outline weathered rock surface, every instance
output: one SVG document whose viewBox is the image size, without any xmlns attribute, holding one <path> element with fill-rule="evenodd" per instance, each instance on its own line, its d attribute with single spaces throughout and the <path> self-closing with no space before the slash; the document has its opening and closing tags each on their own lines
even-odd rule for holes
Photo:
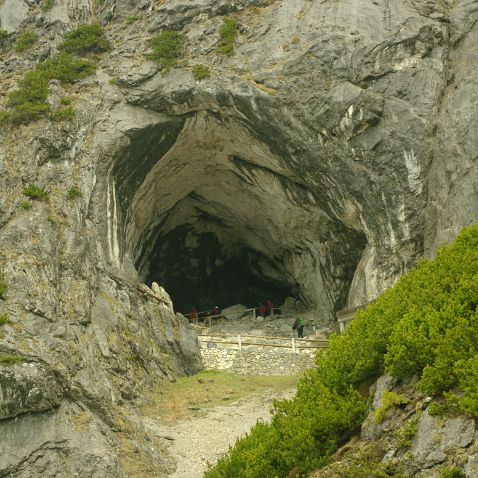
<svg viewBox="0 0 478 478">
<path fill-rule="evenodd" d="M 447 459 L 447 451 L 467 447 L 473 442 L 475 430 L 475 421 L 470 418 L 462 417 L 443 419 L 430 416 L 426 410 L 420 418 L 416 434 L 411 449 L 414 457 L 414 461 L 422 468 L 429 468 L 443 462 Z"/>
<path fill-rule="evenodd" d="M 250 307 L 269 297 L 277 304 L 291 294 L 316 311 L 321 322 L 330 323 L 336 310 L 371 301 L 419 259 L 456 234 L 461 227 L 478 219 L 477 137 L 478 123 L 476 62 L 478 34 L 476 0 L 445 1 L 409 0 L 403 2 L 352 0 L 318 2 L 306 0 L 171 0 L 163 2 L 56 0 L 52 9 L 41 13 L 39 4 L 5 0 L 0 7 L 0 27 L 11 35 L 2 46 L 0 68 L 2 92 L 11 92 L 23 71 L 55 51 L 65 32 L 78 23 L 101 19 L 113 48 L 99 59 L 97 73 L 68 88 L 51 82 L 49 102 L 56 105 L 65 96 L 72 98 L 78 116 L 71 122 L 55 123 L 46 119 L 13 128 L 2 125 L 0 132 L 0 267 L 9 286 L 0 310 L 13 322 L 0 328 L 0 354 L 23 356 L 28 367 L 8 364 L 2 367 L 0 435 L 18 433 L 14 448 L 0 455 L 0 476 L 73 476 L 81 468 L 90 476 L 121 476 L 118 450 L 138 448 L 156 460 L 160 452 L 122 440 L 112 432 L 119 410 L 147 393 L 148 383 L 196 370 L 200 365 L 194 334 L 184 317 L 175 315 L 169 295 L 179 310 L 210 301 L 222 307 L 239 302 Z M 185 34 L 185 59 L 167 73 L 145 58 L 148 37 L 164 28 L 179 29 Z M 240 26 L 233 57 L 216 54 L 223 15 L 234 15 Z M 65 415 L 77 406 L 92 418 L 89 439 L 82 441 Z M 31 182 L 49 190 L 49 199 L 23 210 L 23 188 Z M 14 40 L 25 29 L 37 30 L 41 39 L 28 53 L 14 52 Z M 208 65 L 212 77 L 197 82 L 190 71 L 197 64 Z M 82 192 L 80 198 L 69 200 L 66 191 L 74 185 Z M 153 289 L 138 288 L 138 281 L 161 284 Z M 34 430 L 35 440 L 21 440 L 26 429 Z M 0 96 L 2 109 L 8 97 Z"/>
</svg>

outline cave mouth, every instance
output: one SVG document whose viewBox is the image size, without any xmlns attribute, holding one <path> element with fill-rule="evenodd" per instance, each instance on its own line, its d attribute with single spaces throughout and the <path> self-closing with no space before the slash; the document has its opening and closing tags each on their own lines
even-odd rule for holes
<svg viewBox="0 0 478 478">
<path fill-rule="evenodd" d="M 269 140 L 278 140 L 271 132 L 261 133 L 256 125 L 248 124 L 236 116 L 201 111 L 185 117 L 173 117 L 155 125 L 134 129 L 129 138 L 129 143 L 117 154 L 113 172 L 113 181 L 108 190 L 108 204 L 113 205 L 113 212 L 108 219 L 109 230 L 118 232 L 117 245 L 113 233 L 109 250 L 117 251 L 117 257 L 127 256 L 133 261 L 140 279 L 145 283 L 158 282 L 171 295 L 176 310 L 187 313 L 192 306 L 205 311 L 215 306 L 222 308 L 241 303 L 249 308 L 269 299 L 277 306 L 287 297 L 292 296 L 316 311 L 325 322 L 333 320 L 333 313 L 345 305 L 351 282 L 366 245 L 365 235 L 358 228 L 347 225 L 337 215 L 340 205 L 330 203 L 332 185 L 326 176 L 312 181 L 310 173 L 299 161 L 292 161 L 285 148 L 283 154 L 276 144 L 271 146 Z"/>
<path fill-rule="evenodd" d="M 285 276 L 279 264 L 245 245 L 232 245 L 231 241 L 222 245 L 216 234 L 209 232 L 196 235 L 193 227 L 183 225 L 158 238 L 149 263 L 149 272 L 145 282 L 157 282 L 163 285 L 170 295 L 177 310 L 185 314 L 194 307 L 199 311 L 207 311 L 217 306 L 221 309 L 238 304 L 244 305 L 248 308 L 254 307 L 269 300 L 275 305 L 281 305 L 287 297 L 296 295 L 294 287 L 283 280 Z"/>
</svg>

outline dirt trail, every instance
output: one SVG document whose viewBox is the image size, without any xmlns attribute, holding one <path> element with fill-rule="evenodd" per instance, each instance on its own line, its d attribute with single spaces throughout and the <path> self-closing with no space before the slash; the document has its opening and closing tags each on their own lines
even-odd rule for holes
<svg viewBox="0 0 478 478">
<path fill-rule="evenodd" d="M 160 438 L 171 455 L 177 462 L 177 470 L 168 476 L 172 478 L 202 478 L 208 463 L 215 463 L 228 449 L 230 445 L 234 444 L 237 438 L 245 434 L 255 423 L 259 419 L 266 421 L 270 420 L 270 411 L 273 399 L 290 398 L 295 394 L 295 388 L 279 392 L 268 392 L 226 405 L 217 406 L 209 411 L 206 416 L 189 418 L 170 425 L 164 425 L 154 418 L 144 417 L 144 422 L 151 432 Z"/>
</svg>

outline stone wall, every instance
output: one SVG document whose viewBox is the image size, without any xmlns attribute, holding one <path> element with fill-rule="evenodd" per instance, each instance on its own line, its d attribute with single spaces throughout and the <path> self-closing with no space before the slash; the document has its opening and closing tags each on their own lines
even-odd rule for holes
<svg viewBox="0 0 478 478">
<path fill-rule="evenodd" d="M 200 341 L 203 366 L 208 369 L 225 370 L 244 375 L 286 375 L 303 371 L 314 366 L 315 353 L 317 349 L 313 348 L 304 349 L 297 344 L 296 351 L 292 351 L 292 344 L 289 340 L 289 349 L 284 346 L 248 345 L 245 341 L 240 350 L 236 337 L 231 337 L 233 343 L 216 342 L 210 337 L 201 336 Z"/>
</svg>

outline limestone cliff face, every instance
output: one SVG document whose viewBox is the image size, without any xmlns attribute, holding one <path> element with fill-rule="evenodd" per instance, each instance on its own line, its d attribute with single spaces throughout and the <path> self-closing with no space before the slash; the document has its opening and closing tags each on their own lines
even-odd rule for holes
<svg viewBox="0 0 478 478">
<path fill-rule="evenodd" d="M 12 387 L 0 402 L 0 428 L 9 440 L 0 440 L 0 476 L 74 476 L 80 466 L 90 476 L 123 476 L 112 409 L 137 396 L 159 377 L 170 377 L 198 368 L 197 348 L 189 327 L 169 306 L 138 290 L 138 283 L 155 279 L 176 291 L 197 286 L 236 260 L 254 269 L 259 286 L 269 283 L 295 294 L 329 321 L 335 310 L 368 302 L 389 286 L 409 267 L 478 217 L 477 137 L 478 131 L 477 27 L 478 1 L 308 0 L 171 0 L 152 2 L 57 0 L 45 14 L 34 1 L 5 0 L 0 5 L 0 27 L 10 35 L 2 44 L 2 93 L 14 88 L 21 71 L 52 54 L 65 32 L 81 22 L 101 21 L 114 48 L 100 57 L 96 74 L 68 88 L 51 81 L 49 101 L 56 103 L 66 94 L 73 97 L 77 115 L 73 122 L 52 123 L 47 120 L 0 130 L 0 265 L 9 287 L 0 307 L 13 323 L 0 327 L 0 354 L 25 356 L 28 361 L 0 369 L 0 382 Z M 182 30 L 186 35 L 185 57 L 179 67 L 165 73 L 146 58 L 148 38 L 164 29 Z M 233 57 L 217 55 L 218 30 L 224 15 L 232 15 L 241 25 Z M 31 209 L 21 209 L 23 187 L 32 182 L 49 190 L 49 202 L 35 202 Z M 41 40 L 26 54 L 14 53 L 13 41 L 24 28 L 38 31 Z M 207 64 L 212 76 L 200 82 L 192 78 L 192 65 Z M 67 190 L 78 186 L 82 197 L 69 201 Z M 24 440 L 32 429 L 36 440 Z"/>
</svg>

